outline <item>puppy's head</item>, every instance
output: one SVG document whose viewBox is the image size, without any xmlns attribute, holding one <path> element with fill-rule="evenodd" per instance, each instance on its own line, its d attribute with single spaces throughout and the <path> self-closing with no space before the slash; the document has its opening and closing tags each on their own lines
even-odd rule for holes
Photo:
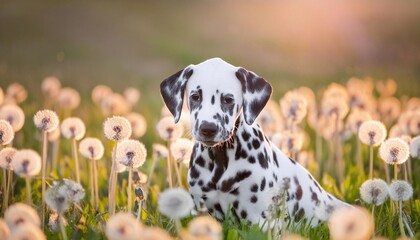
<svg viewBox="0 0 420 240">
<path fill-rule="evenodd" d="M 178 122 L 182 111 L 183 101 L 185 97 L 191 116 L 191 123 L 192 135 L 194 139 L 210 147 L 226 141 L 233 133 L 236 120 L 242 111 L 245 122 L 250 125 L 254 122 L 256 118 L 268 101 L 272 91 L 271 85 L 262 78 L 253 73 L 243 68 L 233 66 L 219 58 L 213 58 L 196 65 L 191 65 L 169 77 L 162 82 L 160 87 L 162 96 L 166 105 L 175 118 L 175 122 Z"/>
</svg>

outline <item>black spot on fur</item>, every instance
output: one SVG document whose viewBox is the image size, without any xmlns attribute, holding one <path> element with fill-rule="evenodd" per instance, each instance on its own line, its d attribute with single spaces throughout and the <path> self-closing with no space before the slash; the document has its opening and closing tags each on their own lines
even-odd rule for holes
<svg viewBox="0 0 420 240">
<path fill-rule="evenodd" d="M 251 202 L 252 203 L 256 203 L 258 200 L 257 196 L 253 195 L 250 200 Z"/>
<path fill-rule="evenodd" d="M 214 105 L 215 101 L 215 97 L 216 96 L 212 95 L 211 102 L 212 105 Z"/>
<path fill-rule="evenodd" d="M 265 188 L 266 184 L 266 180 L 264 177 L 262 181 L 261 180 L 260 191 L 263 191 Z"/>
<path fill-rule="evenodd" d="M 271 180 L 269 183 L 269 187 L 272 188 L 274 184 L 273 183 Z"/>
<path fill-rule="evenodd" d="M 300 208 L 298 212 L 294 215 L 294 218 L 295 222 L 299 222 L 303 217 L 305 213 L 304 209 L 302 208 Z"/>
<path fill-rule="evenodd" d="M 198 156 L 196 160 L 195 159 L 195 163 L 204 168 L 205 166 L 205 161 L 203 157 L 202 156 Z"/>
<path fill-rule="evenodd" d="M 273 150 L 272 156 L 273 154 L 273 160 L 276 166 L 279 167 L 277 156 L 277 155 Z"/>
<path fill-rule="evenodd" d="M 261 142 L 256 139 L 253 139 L 252 142 L 252 144 L 255 150 L 257 150 L 260 146 L 261 144 L 259 143 Z"/>
<path fill-rule="evenodd" d="M 214 205 L 214 207 L 216 210 L 216 211 L 220 212 L 224 219 L 224 213 L 220 204 L 218 203 Z"/>
<path fill-rule="evenodd" d="M 199 180 L 198 183 L 199 186 L 203 186 L 204 185 L 203 180 Z"/>
<path fill-rule="evenodd" d="M 295 196 L 296 194 L 296 199 L 299 200 L 301 199 L 303 194 L 302 187 L 299 185 L 298 184 L 296 191 Z"/>
<path fill-rule="evenodd" d="M 248 161 L 248 162 L 252 164 L 256 163 L 256 160 L 254 156 L 249 156 Z"/>
<path fill-rule="evenodd" d="M 191 167 L 190 168 L 190 177 L 194 179 L 198 178 L 200 176 L 200 172 L 193 166 Z"/>
<path fill-rule="evenodd" d="M 267 169 L 268 167 L 268 162 L 266 158 L 264 157 L 263 153 L 259 153 L 258 156 L 258 160 L 260 165 L 263 169 Z"/>
<path fill-rule="evenodd" d="M 243 131 L 241 135 L 243 140 L 246 142 L 250 139 L 251 135 L 252 134 L 250 134 L 245 131 Z"/>
<path fill-rule="evenodd" d="M 317 193 L 313 191 L 311 187 L 310 186 L 311 195 L 311 199 L 314 203 L 315 202 L 316 205 L 318 205 L 320 201 L 319 202 L 318 195 L 316 194 Z"/>
<path fill-rule="evenodd" d="M 247 216 L 247 212 L 244 210 L 242 210 L 240 214 L 242 218 L 246 219 Z"/>
<path fill-rule="evenodd" d="M 238 208 L 239 202 L 240 201 L 236 200 L 233 202 L 233 206 L 236 210 Z"/>
<path fill-rule="evenodd" d="M 193 180 L 189 182 L 190 187 L 194 187 L 196 183 L 196 182 L 197 181 Z"/>
<path fill-rule="evenodd" d="M 221 185 L 221 186 L 220 190 L 224 192 L 228 192 L 232 190 L 232 186 L 236 183 L 238 183 L 242 181 L 250 176 L 252 172 L 250 171 L 241 171 L 237 173 L 236 176 L 223 181 Z"/>
<path fill-rule="evenodd" d="M 292 159 L 289 157 L 289 160 L 294 164 L 296 164 L 296 162 Z"/>
<path fill-rule="evenodd" d="M 250 190 L 253 192 L 257 192 L 258 190 L 258 185 L 256 184 L 254 184 L 252 185 Z"/>
</svg>

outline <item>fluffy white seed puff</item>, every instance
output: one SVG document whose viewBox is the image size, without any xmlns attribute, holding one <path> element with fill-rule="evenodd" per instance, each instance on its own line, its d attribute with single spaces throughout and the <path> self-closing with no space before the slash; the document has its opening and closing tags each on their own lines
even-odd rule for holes
<svg viewBox="0 0 420 240">
<path fill-rule="evenodd" d="M 374 229 L 374 220 L 372 216 L 366 209 L 358 208 L 343 207 L 338 209 L 333 212 L 329 220 L 328 224 L 330 232 L 331 239 L 338 240 L 363 240 L 370 239 L 373 233 Z"/>
<path fill-rule="evenodd" d="M 189 215 L 194 206 L 193 200 L 188 192 L 181 188 L 174 188 L 166 190 L 159 195 L 158 200 L 158 210 L 164 215 L 173 219 L 179 219 L 185 217 Z"/>
<path fill-rule="evenodd" d="M 167 158 L 169 152 L 167 148 L 164 145 L 160 144 L 153 144 L 152 146 L 153 150 L 153 154 L 155 159 L 163 159 Z"/>
<path fill-rule="evenodd" d="M 63 179 L 63 182 L 54 182 L 52 187 L 47 190 L 45 194 L 45 201 L 48 206 L 54 211 L 60 213 L 64 213 L 70 203 L 76 203 L 83 199 L 85 195 L 85 191 L 80 184 L 68 179 Z"/>
<path fill-rule="evenodd" d="M 58 103 L 61 108 L 66 109 L 72 110 L 78 107 L 80 103 L 80 96 L 78 92 L 75 89 L 67 87 L 68 88 L 62 88 L 59 93 L 58 96 L 58 100 L 57 98 Z"/>
<path fill-rule="evenodd" d="M 118 146 L 116 153 L 116 158 L 118 162 L 128 167 L 133 165 L 133 168 L 137 168 L 143 165 L 146 159 L 147 153 L 146 149 L 143 143 L 140 142 L 136 140 L 123 140 Z"/>
<path fill-rule="evenodd" d="M 132 127 L 132 135 L 131 137 L 135 139 L 142 137 L 146 132 L 147 128 L 147 124 L 146 120 L 141 114 L 132 112 L 127 115 L 126 116 Z"/>
<path fill-rule="evenodd" d="M 131 109 L 132 106 L 128 104 L 124 97 L 120 94 L 116 93 L 112 93 L 104 98 L 101 102 L 101 109 L 104 114 L 104 115 L 108 116 L 113 115 L 124 115 L 128 113 Z"/>
<path fill-rule="evenodd" d="M 17 151 L 15 148 L 7 147 L 5 148 L 3 148 L 0 152 L 0 167 L 4 169 L 11 170 L 13 170 L 13 166 L 12 164 L 14 157 L 14 156 Z"/>
<path fill-rule="evenodd" d="M 412 197 L 413 193 L 413 189 L 411 185 L 406 181 L 400 180 L 394 180 L 389 186 L 389 190 L 390 198 L 395 201 L 406 201 L 410 199 Z"/>
<path fill-rule="evenodd" d="M 86 130 L 85 125 L 81 119 L 76 117 L 70 117 L 72 118 L 67 118 L 62 122 L 61 127 L 61 132 L 64 137 L 68 139 L 72 139 L 79 140 L 83 138 L 85 134 Z"/>
<path fill-rule="evenodd" d="M 95 138 L 90 138 L 90 137 L 82 140 L 79 144 L 79 151 L 83 157 L 87 158 L 91 160 L 98 160 L 102 158 L 104 154 L 104 147 L 102 143 L 99 139 Z"/>
<path fill-rule="evenodd" d="M 129 87 L 124 90 L 123 95 L 126 101 L 132 106 L 136 104 L 140 99 L 140 92 L 137 88 L 131 87 Z"/>
<path fill-rule="evenodd" d="M 6 91 L 6 98 L 10 99 L 15 103 L 20 103 L 26 100 L 28 94 L 26 90 L 21 84 L 17 83 L 13 83 L 9 85 Z"/>
<path fill-rule="evenodd" d="M 18 151 L 14 154 L 12 164 L 14 172 L 18 175 L 22 177 L 31 177 L 35 176 L 39 174 L 41 170 L 41 158 L 39 154 L 35 151 L 30 149 L 23 149 Z"/>
<path fill-rule="evenodd" d="M 194 146 L 194 142 L 188 139 L 184 138 L 178 138 L 171 144 L 170 149 L 173 156 L 175 160 L 179 162 L 183 162 L 183 163 L 188 165 L 189 163 L 192 152 L 193 146 Z"/>
<path fill-rule="evenodd" d="M 113 93 L 112 89 L 109 87 L 105 85 L 98 85 L 93 88 L 91 96 L 94 103 L 98 104 L 96 105 L 101 105 L 101 103 L 105 98 Z"/>
<path fill-rule="evenodd" d="M 387 183 L 381 179 L 371 179 L 373 180 L 368 180 L 363 183 L 360 188 L 360 193 L 361 197 L 366 203 L 370 204 L 374 204 L 378 206 L 382 204 L 387 200 L 389 192 Z"/>
<path fill-rule="evenodd" d="M 46 236 L 45 235 L 40 228 L 31 224 L 22 224 L 13 231 L 12 231 L 10 236 L 9 239 L 18 240 L 46 240 Z"/>
<path fill-rule="evenodd" d="M 103 127 L 104 133 L 107 139 L 117 141 L 128 139 L 131 135 L 132 131 L 131 126 L 129 122 L 126 118 L 117 116 L 107 118 L 103 125 Z"/>
<path fill-rule="evenodd" d="M 386 134 L 386 129 L 384 125 L 380 122 L 375 120 L 370 120 L 362 123 L 359 128 L 359 132 L 358 135 L 361 142 L 367 145 L 372 146 L 378 146 L 385 140 Z"/>
<path fill-rule="evenodd" d="M 379 155 L 386 163 L 391 164 L 400 164 L 404 163 L 408 159 L 410 152 L 409 146 L 406 142 L 399 138 L 390 138 L 382 143 L 379 149 Z"/>
<path fill-rule="evenodd" d="M 68 224 L 67 220 L 62 216 L 59 219 L 59 214 L 55 212 L 52 212 L 49 217 L 48 224 L 49 228 L 54 232 L 59 232 L 60 230 L 60 220 L 64 226 L 67 226 Z"/>
<path fill-rule="evenodd" d="M 58 127 L 59 123 L 59 119 L 57 115 L 54 111 L 48 110 L 39 110 L 34 116 L 33 120 L 36 127 L 42 130 L 47 132 L 51 132 L 53 131 Z"/>
<path fill-rule="evenodd" d="M 24 125 L 25 117 L 23 110 L 17 105 L 6 105 L 0 108 L 0 118 L 9 122 L 15 132 L 19 131 L 23 126 Z"/>
<path fill-rule="evenodd" d="M 222 227 L 220 223 L 216 220 L 210 216 L 200 216 L 195 218 L 189 223 L 188 228 L 189 235 L 194 239 L 222 240 Z"/>
<path fill-rule="evenodd" d="M 143 227 L 133 216 L 133 215 L 129 213 L 120 212 L 115 215 L 110 217 L 106 225 L 105 232 L 106 236 L 111 240 L 131 240 L 138 239 L 142 235 L 141 231 Z"/>
<path fill-rule="evenodd" d="M 288 91 L 283 97 L 280 101 L 281 110 L 283 115 L 286 119 L 290 119 L 292 122 L 297 123 L 301 122 L 304 117 L 306 116 L 307 110 L 307 101 L 305 97 L 303 95 L 296 91 Z"/>
<path fill-rule="evenodd" d="M 6 223 L 3 219 L 0 219 L 0 239 L 9 239 L 10 234 L 10 230 Z M 1 105 L 1 100 L 0 103 Z M 0 90 L 1 92 L 1 88 Z"/>
<path fill-rule="evenodd" d="M 420 136 L 418 136 L 416 137 L 411 140 L 410 147 L 411 157 L 414 158 L 420 158 Z"/>
<path fill-rule="evenodd" d="M 0 120 L 0 145 L 6 145 L 10 143 L 11 143 L 14 138 L 14 132 L 12 127 L 8 121 L 4 120 Z"/>
<path fill-rule="evenodd" d="M 156 127 L 158 134 L 160 138 L 166 141 L 173 141 L 178 138 L 182 136 L 183 132 L 183 129 L 182 124 L 175 124 L 174 119 L 174 118 L 169 116 L 163 118 L 157 123 Z"/>
<path fill-rule="evenodd" d="M 40 219 L 37 213 L 33 208 L 28 205 L 21 203 L 16 203 L 7 208 L 5 212 L 4 218 L 11 231 L 13 232 L 19 225 L 28 223 L 33 225 L 39 227 L 41 223 Z"/>
<path fill-rule="evenodd" d="M 360 126 L 363 124 L 361 123 L 368 121 L 372 119 L 372 118 L 369 112 L 365 110 L 361 110 L 361 109 L 356 108 L 354 109 L 353 109 L 347 118 L 346 123 L 346 128 L 351 130 L 350 131 L 354 134 L 358 134 Z"/>
<path fill-rule="evenodd" d="M 51 77 L 47 77 L 42 81 L 41 88 L 42 92 L 50 98 L 53 99 L 55 99 L 58 95 L 60 91 L 61 87 L 61 83 L 58 78 L 57 78 L 53 76 L 49 76 Z"/>
</svg>

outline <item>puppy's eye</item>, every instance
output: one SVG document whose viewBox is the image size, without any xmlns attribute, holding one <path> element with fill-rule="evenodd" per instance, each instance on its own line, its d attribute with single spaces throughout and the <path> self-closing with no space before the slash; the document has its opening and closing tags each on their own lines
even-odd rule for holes
<svg viewBox="0 0 420 240">
<path fill-rule="evenodd" d="M 191 95 L 190 98 L 192 101 L 200 101 L 201 99 L 200 95 L 197 93 L 195 93 Z"/>
<path fill-rule="evenodd" d="M 222 98 L 222 103 L 225 104 L 230 104 L 234 103 L 234 98 L 230 96 L 226 96 Z"/>
</svg>

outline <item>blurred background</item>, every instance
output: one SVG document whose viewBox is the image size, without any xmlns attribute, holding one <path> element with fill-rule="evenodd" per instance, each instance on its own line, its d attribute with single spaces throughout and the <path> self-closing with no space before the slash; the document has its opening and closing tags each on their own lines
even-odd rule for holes
<svg viewBox="0 0 420 240">
<path fill-rule="evenodd" d="M 375 80 L 394 78 L 398 84 L 398 94 L 420 95 L 420 2 L 412 0 L 402 2 L 389 0 L 357 1 L 219 1 L 77 1 L 1 1 L 0 6 L 0 85 L 3 89 L 12 82 L 19 82 L 29 89 L 30 97 L 40 92 L 40 84 L 44 77 L 51 75 L 57 76 L 65 86 L 70 86 L 79 90 L 82 96 L 88 96 L 93 87 L 98 84 L 109 85 L 118 92 L 130 86 L 140 88 L 142 95 L 141 104 L 162 105 L 158 92 L 158 85 L 162 80 L 191 63 L 197 63 L 215 56 L 221 57 L 235 65 L 244 67 L 264 77 L 275 86 L 274 96 L 276 100 L 288 90 L 300 86 L 308 86 L 317 91 L 332 82 L 344 83 L 351 77 L 371 77 Z"/>
</svg>

